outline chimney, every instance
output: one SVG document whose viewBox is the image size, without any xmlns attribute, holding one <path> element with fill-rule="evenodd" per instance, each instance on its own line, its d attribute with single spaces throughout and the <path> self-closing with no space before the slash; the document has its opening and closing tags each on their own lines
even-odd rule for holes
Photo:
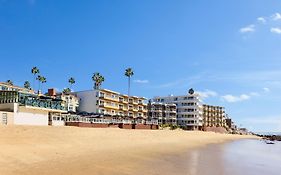
<svg viewBox="0 0 281 175">
<path fill-rule="evenodd" d="M 49 89 L 48 90 L 48 95 L 51 96 L 56 96 L 56 90 L 53 88 Z"/>
</svg>

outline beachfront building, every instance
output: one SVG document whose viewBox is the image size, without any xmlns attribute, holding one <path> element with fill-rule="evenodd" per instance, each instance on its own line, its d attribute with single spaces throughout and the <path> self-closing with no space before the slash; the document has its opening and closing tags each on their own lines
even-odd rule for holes
<svg viewBox="0 0 281 175">
<path fill-rule="evenodd" d="M 227 127 L 226 123 L 225 108 L 220 106 L 215 106 L 204 104 L 203 107 L 203 126 L 206 127 Z"/>
<path fill-rule="evenodd" d="M 203 107 L 203 129 L 207 131 L 213 131 L 222 132 L 226 132 L 227 127 L 226 123 L 226 119 L 225 108 L 220 106 L 215 106 L 204 104 Z"/>
<path fill-rule="evenodd" d="M 203 108 L 202 103 L 200 97 L 198 93 L 195 93 L 193 89 L 190 89 L 186 95 L 176 96 L 170 95 L 172 96 L 160 97 L 155 97 L 153 98 L 153 102 L 167 103 L 171 104 L 176 104 L 177 108 L 177 124 L 180 126 L 189 130 L 202 130 L 203 122 Z"/>
<path fill-rule="evenodd" d="M 232 119 L 226 115 L 226 123 L 227 129 L 229 133 L 234 133 L 232 134 L 238 133 L 238 127 L 237 127 Z"/>
<path fill-rule="evenodd" d="M 146 99 L 142 97 L 124 95 L 120 93 L 111 90 L 105 89 L 100 89 L 98 90 L 92 90 L 77 92 L 75 93 L 79 99 L 79 107 L 78 109 L 80 113 L 91 113 L 99 115 L 103 115 L 104 117 L 125 118 L 135 119 L 133 120 L 140 122 L 147 119 L 147 104 L 144 102 Z"/>
<path fill-rule="evenodd" d="M 151 100 L 148 104 L 147 109 L 148 107 L 148 116 L 149 120 L 158 120 L 159 125 L 167 124 L 170 125 L 177 125 L 177 108 L 175 104 L 171 104 L 156 102 L 151 102 Z"/>
<path fill-rule="evenodd" d="M 71 92 L 65 93 L 56 93 L 56 90 L 52 88 L 53 89 L 48 89 L 48 96 L 53 97 L 54 97 L 58 98 L 64 101 L 65 103 L 63 104 L 65 108 L 68 113 L 77 113 L 77 112 L 79 105 L 79 99 L 76 94 Z"/>
<path fill-rule="evenodd" d="M 12 85 L 8 83 L 4 82 L 0 82 L 0 91 L 16 91 L 24 93 L 34 94 L 34 91 L 31 89 L 23 88 L 18 86 Z"/>
<path fill-rule="evenodd" d="M 62 113 L 65 113 L 66 111 L 64 107 L 64 101 L 60 99 L 48 97 L 48 96 L 39 95 L 31 93 L 26 93 L 14 90 L 12 91 L 0 90 L 0 97 L 0 123 L 7 125 L 14 125 L 12 124 L 19 125 L 47 125 L 52 124 L 52 116 L 58 116 Z"/>
</svg>

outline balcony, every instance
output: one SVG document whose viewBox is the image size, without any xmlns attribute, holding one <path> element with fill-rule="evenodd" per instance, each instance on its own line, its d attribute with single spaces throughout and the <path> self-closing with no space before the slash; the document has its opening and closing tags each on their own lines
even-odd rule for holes
<svg viewBox="0 0 281 175">
<path fill-rule="evenodd" d="M 39 96 L 35 94 L 28 94 L 22 93 L 15 91 L 0 91 L 0 104 L 11 103 L 19 103 L 20 106 L 22 106 L 34 108 L 39 108 L 43 110 L 45 109 L 46 110 L 61 111 L 65 112 L 66 110 L 64 101 L 60 99 L 57 99 L 51 98 L 47 96 Z"/>
<path fill-rule="evenodd" d="M 101 107 L 115 109 L 119 109 L 119 107 L 114 105 L 110 105 L 105 103 L 98 105 Z"/>
<path fill-rule="evenodd" d="M 108 100 L 112 101 L 119 102 L 119 98 L 117 97 L 113 97 L 109 95 L 103 94 L 105 95 L 100 95 L 99 98 Z"/>
</svg>

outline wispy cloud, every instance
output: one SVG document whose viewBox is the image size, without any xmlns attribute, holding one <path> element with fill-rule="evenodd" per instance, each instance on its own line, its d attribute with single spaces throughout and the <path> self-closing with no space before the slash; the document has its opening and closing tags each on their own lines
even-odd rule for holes
<svg viewBox="0 0 281 175">
<path fill-rule="evenodd" d="M 253 32 L 255 31 L 255 25 L 251 24 L 252 25 L 249 25 L 240 29 L 241 34 L 242 33 L 246 33 Z"/>
<path fill-rule="evenodd" d="M 264 92 L 268 93 L 269 91 L 270 93 L 270 89 L 266 87 L 263 88 Z"/>
<path fill-rule="evenodd" d="M 184 88 L 189 88 L 193 86 L 193 87 L 199 84 L 206 83 L 219 83 L 244 84 L 248 84 L 256 86 L 262 89 L 263 87 L 270 88 L 281 88 L 281 71 L 279 70 L 261 70 L 257 71 L 241 71 L 237 72 L 237 71 L 230 72 L 230 71 L 226 72 L 222 72 L 204 71 L 204 72 L 189 76 L 185 78 L 176 79 L 176 80 L 155 86 L 153 87 L 156 88 L 175 88 L 179 87 L 183 89 Z"/>
<path fill-rule="evenodd" d="M 281 28 L 273 27 L 269 30 L 273 33 L 280 34 L 281 34 Z"/>
<path fill-rule="evenodd" d="M 250 95 L 244 94 L 238 96 L 230 95 L 232 94 L 228 94 L 226 95 L 225 95 L 221 97 L 223 101 L 230 102 L 228 103 L 233 103 L 243 101 L 248 100 L 252 97 Z"/>
<path fill-rule="evenodd" d="M 196 93 L 197 93 L 202 97 L 200 98 L 205 98 L 214 97 L 218 96 L 218 93 L 214 91 L 210 90 L 206 89 L 208 90 L 202 91 L 196 91 Z"/>
<path fill-rule="evenodd" d="M 262 91 L 256 92 L 245 93 L 240 95 L 235 95 L 237 96 L 230 94 L 229 94 L 222 96 L 221 97 L 222 100 L 227 102 L 232 103 L 244 101 L 249 100 L 254 97 L 259 97 L 265 93 L 269 92 L 270 91 L 269 88 L 263 88 Z"/>
<path fill-rule="evenodd" d="M 271 14 L 271 19 L 275 21 L 280 20 L 281 20 L 281 16 L 280 13 L 276 13 L 272 15 Z"/>
<path fill-rule="evenodd" d="M 134 80 L 135 83 L 145 84 L 149 83 L 149 80 Z"/>
<path fill-rule="evenodd" d="M 251 33 L 257 31 L 259 29 L 259 25 L 263 24 L 270 28 L 270 32 L 278 34 L 281 34 L 281 28 L 276 27 L 272 27 L 273 24 L 277 24 L 275 23 L 281 21 L 281 14 L 277 12 L 269 16 L 263 16 L 256 18 L 256 22 L 240 29 L 240 33 Z"/>
<path fill-rule="evenodd" d="M 264 24 L 266 23 L 266 19 L 263 17 L 259 17 L 258 16 L 257 21 Z"/>
</svg>

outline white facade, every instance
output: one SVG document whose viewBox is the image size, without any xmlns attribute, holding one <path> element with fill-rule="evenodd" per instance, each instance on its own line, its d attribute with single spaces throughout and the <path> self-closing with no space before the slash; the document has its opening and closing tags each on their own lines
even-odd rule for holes
<svg viewBox="0 0 281 175">
<path fill-rule="evenodd" d="M 96 90 L 88 90 L 90 91 L 85 91 L 77 92 L 76 94 L 79 99 L 79 106 L 78 108 L 79 112 L 95 113 L 99 112 L 98 109 L 98 103 L 97 105 L 98 98 L 98 94 L 97 96 L 98 91 Z"/>
<path fill-rule="evenodd" d="M 79 106 L 78 111 L 81 112 L 93 113 L 98 114 L 102 114 L 108 116 L 125 117 L 146 119 L 147 117 L 147 104 L 144 102 L 145 98 L 141 97 L 133 96 L 129 96 L 113 91 L 106 89 L 100 89 L 98 90 L 93 90 L 78 92 L 75 93 L 79 99 Z"/>
<path fill-rule="evenodd" d="M 157 97 L 153 98 L 153 101 L 156 102 L 169 103 L 173 103 L 177 105 L 177 124 L 181 126 L 185 126 L 187 129 L 196 130 L 201 130 L 203 125 L 203 105 L 200 99 L 200 98 L 199 94 L 193 93 L 195 92 L 191 89 L 187 95 L 175 96 Z"/>
<path fill-rule="evenodd" d="M 16 112 L 18 113 L 14 113 L 14 124 L 17 125 L 31 125 L 44 126 L 48 126 L 48 112 L 44 113 L 32 113 Z"/>
<path fill-rule="evenodd" d="M 47 126 L 48 124 L 48 115 L 49 115 L 48 111 L 34 108 L 30 108 L 22 106 L 18 106 L 20 105 L 17 103 L 10 103 L 6 104 L 0 104 L 0 109 L 1 111 L 6 111 L 12 114 L 12 120 L 13 122 L 9 124 L 22 125 L 30 125 Z M 0 112 L 3 113 L 5 114 L 5 112 Z"/>
<path fill-rule="evenodd" d="M 68 112 L 72 112 L 76 113 L 79 106 L 79 100 L 77 96 L 71 93 L 69 94 L 60 94 L 56 96 L 59 97 L 64 101 L 65 101 L 65 107 Z"/>
</svg>

